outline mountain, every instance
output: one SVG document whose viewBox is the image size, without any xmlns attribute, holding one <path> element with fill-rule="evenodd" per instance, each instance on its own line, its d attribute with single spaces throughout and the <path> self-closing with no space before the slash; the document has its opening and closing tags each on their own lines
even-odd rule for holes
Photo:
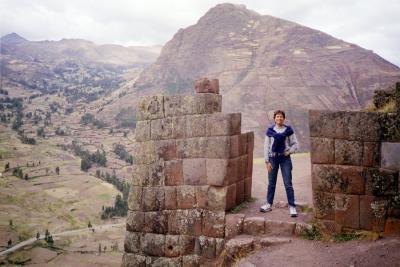
<svg viewBox="0 0 400 267">
<path fill-rule="evenodd" d="M 92 42 L 80 39 L 63 39 L 59 41 L 29 41 L 15 33 L 11 33 L 0 38 L 1 88 L 10 91 L 11 96 L 24 96 L 34 93 L 50 94 L 61 93 L 68 98 L 68 102 L 73 103 L 77 101 L 91 102 L 120 88 L 125 82 L 136 78 L 139 72 L 155 60 L 159 53 L 160 47 L 125 47 L 118 45 L 97 45 Z"/>
<path fill-rule="evenodd" d="M 245 129 L 255 131 L 257 144 L 261 144 L 266 126 L 270 124 L 273 110 L 280 109 L 287 111 L 288 123 L 294 125 L 299 137 L 302 150 L 308 150 L 308 126 L 307 109 L 359 109 L 369 104 L 375 89 L 387 87 L 400 79 L 400 69 L 371 51 L 335 38 L 327 34 L 289 21 L 266 15 L 261 15 L 242 6 L 230 4 L 219 4 L 207 12 L 196 24 L 184 29 L 180 29 L 163 48 L 157 61 L 144 70 L 135 82 L 134 89 L 137 95 L 160 93 L 190 93 L 194 91 L 193 80 L 203 77 L 218 78 L 223 98 L 223 111 L 228 112 L 242 112 L 242 124 Z M 261 155 L 262 146 L 257 149 Z"/>
</svg>

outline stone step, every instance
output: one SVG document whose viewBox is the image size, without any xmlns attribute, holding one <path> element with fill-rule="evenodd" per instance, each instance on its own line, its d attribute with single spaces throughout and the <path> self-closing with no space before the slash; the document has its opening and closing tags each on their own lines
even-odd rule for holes
<svg viewBox="0 0 400 267">
<path fill-rule="evenodd" d="M 261 236 L 265 235 L 270 236 L 284 236 L 288 237 L 293 236 L 299 236 L 303 235 L 306 229 L 311 229 L 311 225 L 303 222 L 294 222 L 274 220 L 267 219 L 261 216 L 250 216 L 248 217 L 243 214 L 226 214 L 225 238 L 228 240 L 242 234 L 253 236 Z"/>
</svg>

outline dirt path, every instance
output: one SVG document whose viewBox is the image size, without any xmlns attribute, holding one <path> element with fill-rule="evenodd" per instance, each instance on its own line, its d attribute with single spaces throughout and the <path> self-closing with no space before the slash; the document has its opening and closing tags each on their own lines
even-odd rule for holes
<svg viewBox="0 0 400 267">
<path fill-rule="evenodd" d="M 21 242 L 17 244 L 12 247 L 0 252 L 0 256 L 4 256 L 28 245 L 30 245 L 37 241 L 36 237 L 34 237 L 27 240 Z M 59 237 L 74 235 L 84 232 L 91 231 L 93 231 L 87 228 L 83 228 L 81 229 L 71 230 L 58 233 L 52 235 L 55 240 L 61 238 Z M 119 223 L 117 224 L 109 224 L 93 226 L 92 228 L 96 231 L 97 230 L 105 230 L 114 227 L 119 227 L 125 225 L 125 223 Z M 39 239 L 43 239 L 46 237 L 42 234 Z"/>
</svg>

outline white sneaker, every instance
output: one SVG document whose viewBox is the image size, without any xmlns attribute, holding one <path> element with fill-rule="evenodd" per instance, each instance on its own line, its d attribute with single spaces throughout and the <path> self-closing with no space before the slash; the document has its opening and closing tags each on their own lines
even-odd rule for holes
<svg viewBox="0 0 400 267">
<path fill-rule="evenodd" d="M 260 207 L 260 212 L 267 212 L 272 210 L 271 205 L 272 204 L 270 204 L 267 202 Z"/>
<path fill-rule="evenodd" d="M 289 206 L 289 212 L 291 217 L 297 217 L 297 214 L 296 207 L 292 206 Z"/>
</svg>

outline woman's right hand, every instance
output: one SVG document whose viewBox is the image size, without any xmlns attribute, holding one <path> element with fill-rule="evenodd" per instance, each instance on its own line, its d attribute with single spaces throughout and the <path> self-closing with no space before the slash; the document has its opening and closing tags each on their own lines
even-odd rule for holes
<svg viewBox="0 0 400 267">
<path fill-rule="evenodd" d="M 270 172 L 272 171 L 272 164 L 268 162 L 266 162 L 267 171 Z"/>
</svg>

